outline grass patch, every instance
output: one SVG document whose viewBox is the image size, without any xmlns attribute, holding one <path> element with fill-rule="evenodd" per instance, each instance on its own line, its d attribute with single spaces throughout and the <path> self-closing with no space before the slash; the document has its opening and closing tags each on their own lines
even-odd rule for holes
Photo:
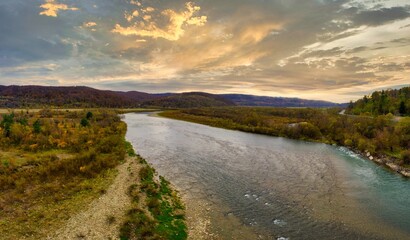
<svg viewBox="0 0 410 240">
<path fill-rule="evenodd" d="M 158 181 L 155 177 L 155 170 L 147 164 L 145 160 L 140 157 L 136 157 L 143 165 L 140 170 L 139 174 L 140 182 L 139 188 L 140 194 L 137 194 L 138 186 L 134 184 L 130 186 L 129 193 L 133 200 L 133 208 L 127 213 L 127 219 L 121 227 L 120 238 L 124 240 L 129 239 L 161 239 L 182 240 L 187 239 L 187 230 L 184 213 L 184 207 L 176 192 L 170 187 L 170 183 L 160 176 Z M 142 194 L 145 200 L 144 202 L 139 202 Z M 139 208 L 143 205 L 143 209 Z"/>
<path fill-rule="evenodd" d="M 65 221 L 75 214 L 84 210 L 86 206 L 101 195 L 101 190 L 106 189 L 111 185 L 117 174 L 117 170 L 110 169 L 91 179 L 87 179 L 77 184 L 72 184 L 68 183 L 64 185 L 58 182 L 47 184 L 43 189 L 48 189 L 47 193 L 51 193 L 52 189 L 57 188 L 62 190 L 51 194 L 45 194 L 36 198 L 33 202 L 24 202 L 24 197 L 17 196 L 16 201 L 3 207 L 0 211 L 1 220 L 0 225 L 1 239 L 20 239 L 23 237 L 29 237 L 33 239 L 45 239 L 51 233 L 57 230 L 61 225 Z"/>
<path fill-rule="evenodd" d="M 125 141 L 125 148 L 128 155 L 128 156 L 132 157 L 136 157 L 138 155 L 135 152 L 131 143 L 127 141 Z"/>
</svg>

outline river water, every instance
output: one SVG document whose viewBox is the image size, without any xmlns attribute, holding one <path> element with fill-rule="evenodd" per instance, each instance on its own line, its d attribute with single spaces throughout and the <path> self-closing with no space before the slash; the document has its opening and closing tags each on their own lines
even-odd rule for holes
<svg viewBox="0 0 410 240">
<path fill-rule="evenodd" d="M 131 113 L 125 115 L 124 121 L 128 124 L 127 138 L 133 145 L 137 152 L 141 155 L 180 190 L 188 204 L 188 210 L 200 212 L 209 219 L 207 239 L 374 239 L 410 239 L 410 181 L 354 154 L 345 148 L 316 143 L 311 143 L 228 130 L 148 115 Z"/>
</svg>

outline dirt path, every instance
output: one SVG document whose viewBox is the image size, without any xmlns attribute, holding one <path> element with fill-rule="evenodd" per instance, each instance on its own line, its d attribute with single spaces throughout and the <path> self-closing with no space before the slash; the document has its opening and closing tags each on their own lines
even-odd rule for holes
<svg viewBox="0 0 410 240">
<path fill-rule="evenodd" d="M 118 239 L 119 228 L 125 214 L 130 205 L 130 199 L 127 193 L 128 188 L 132 182 L 135 182 L 135 177 L 138 172 L 139 166 L 135 159 L 127 157 L 126 162 L 117 167 L 118 171 L 118 174 L 114 181 L 105 194 L 91 203 L 86 211 L 80 213 L 69 219 L 67 223 L 52 236 L 47 239 L 94 239 L 98 240 L 111 239 Z"/>
</svg>

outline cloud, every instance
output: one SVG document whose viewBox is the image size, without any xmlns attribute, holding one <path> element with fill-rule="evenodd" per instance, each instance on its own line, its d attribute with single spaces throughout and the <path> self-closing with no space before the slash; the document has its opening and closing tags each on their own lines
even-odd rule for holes
<svg viewBox="0 0 410 240">
<path fill-rule="evenodd" d="M 84 21 L 83 26 L 89 28 L 96 26 L 97 26 L 97 23 L 95 22 L 85 22 Z"/>
<path fill-rule="evenodd" d="M 154 10 L 156 9 L 152 7 L 148 7 L 142 10 L 143 13 L 148 13 L 156 11 Z"/>
<path fill-rule="evenodd" d="M 44 9 L 43 11 L 38 14 L 52 17 L 56 17 L 58 16 L 58 12 L 62 10 L 67 11 L 67 10 L 76 11 L 80 9 L 73 7 L 68 7 L 68 5 L 59 3 L 54 0 L 45 0 L 45 3 L 39 6 Z"/>
<path fill-rule="evenodd" d="M 355 8 L 356 12 L 353 18 L 353 21 L 357 24 L 361 25 L 376 26 L 388 23 L 389 22 L 400 20 L 410 17 L 409 7 L 393 7 L 391 8 L 383 8 L 375 10 L 360 10 L 356 9 Z"/>
<path fill-rule="evenodd" d="M 134 18 L 139 16 L 140 15 L 138 10 L 135 10 L 130 13 L 127 12 L 127 10 L 124 14 L 125 19 L 129 22 L 131 22 Z"/>
<path fill-rule="evenodd" d="M 143 5 L 138 1 L 132 0 L 130 2 L 130 4 L 138 6 L 139 6 Z"/>
<path fill-rule="evenodd" d="M 203 26 L 207 21 L 207 16 L 194 17 L 195 14 L 200 10 L 200 6 L 196 6 L 191 2 L 185 3 L 185 11 L 177 12 L 171 9 L 166 9 L 161 12 L 159 18 L 161 17 L 166 18 L 166 23 L 162 27 L 158 22 L 154 21 L 160 19 L 155 19 L 151 22 L 152 16 L 150 15 L 145 15 L 143 18 L 144 21 L 138 21 L 134 24 L 130 26 L 126 27 L 121 26 L 120 24 L 116 24 L 112 32 L 120 34 L 126 36 L 131 36 L 133 35 L 143 37 L 148 37 L 156 39 L 161 38 L 166 39 L 170 41 L 175 41 L 180 39 L 184 35 L 185 31 L 185 26 L 190 25 L 199 26 Z M 148 7 L 143 11 L 151 13 L 155 11 L 155 8 Z"/>
<path fill-rule="evenodd" d="M 202 16 L 198 17 L 192 17 L 185 22 L 189 25 L 204 26 L 207 21 L 207 16 Z"/>
<path fill-rule="evenodd" d="M 264 39 L 270 34 L 274 31 L 274 35 L 278 34 L 278 30 L 282 29 L 282 23 L 271 22 L 267 22 L 265 23 L 258 23 L 254 25 L 246 26 L 242 29 L 240 33 L 240 37 L 241 41 L 249 42 L 253 42 L 255 43 L 259 42 Z"/>
</svg>

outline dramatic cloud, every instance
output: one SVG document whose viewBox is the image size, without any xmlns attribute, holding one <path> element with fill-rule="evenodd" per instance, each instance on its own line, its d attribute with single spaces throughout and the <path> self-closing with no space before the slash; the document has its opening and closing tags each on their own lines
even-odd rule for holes
<svg viewBox="0 0 410 240">
<path fill-rule="evenodd" d="M 164 9 L 157 18 L 165 18 L 165 23 L 162 27 L 159 21 L 163 19 L 152 19 L 152 15 L 147 15 L 156 11 L 153 7 L 148 7 L 141 10 L 145 15 L 142 17 L 144 21 L 137 21 L 131 26 L 127 27 L 123 27 L 119 24 L 116 24 L 112 32 L 127 36 L 132 35 L 141 36 L 139 37 L 163 38 L 172 41 L 180 40 L 185 31 L 183 26 L 189 25 L 202 26 L 208 21 L 206 16 L 193 17 L 200 10 L 200 6 L 195 6 L 191 1 L 185 4 L 186 10 L 179 12 L 177 12 L 171 9 Z M 138 11 L 134 11 L 131 16 L 126 14 L 126 19 L 130 22 L 134 17 L 138 16 Z"/>
<path fill-rule="evenodd" d="M 70 10 L 75 11 L 79 9 L 74 7 L 69 7 L 65 4 L 63 4 L 59 3 L 54 0 L 45 0 L 45 3 L 39 6 L 45 10 L 41 12 L 38 14 L 42 15 L 54 17 L 57 17 L 58 12 L 62 10 L 66 10 L 64 11 Z"/>
<path fill-rule="evenodd" d="M 268 0 L 210 0 L 204 1 L 174 0 L 161 1 L 145 0 L 30 0 L 1 0 L 0 8 L 0 84 L 87 85 L 106 89 L 131 90 L 154 92 L 185 91 L 205 91 L 217 93 L 243 93 L 331 100 L 341 102 L 359 98 L 365 93 L 377 89 L 401 86 L 410 84 L 410 2 L 406 0 L 363 1 L 359 0 Z"/>
</svg>

